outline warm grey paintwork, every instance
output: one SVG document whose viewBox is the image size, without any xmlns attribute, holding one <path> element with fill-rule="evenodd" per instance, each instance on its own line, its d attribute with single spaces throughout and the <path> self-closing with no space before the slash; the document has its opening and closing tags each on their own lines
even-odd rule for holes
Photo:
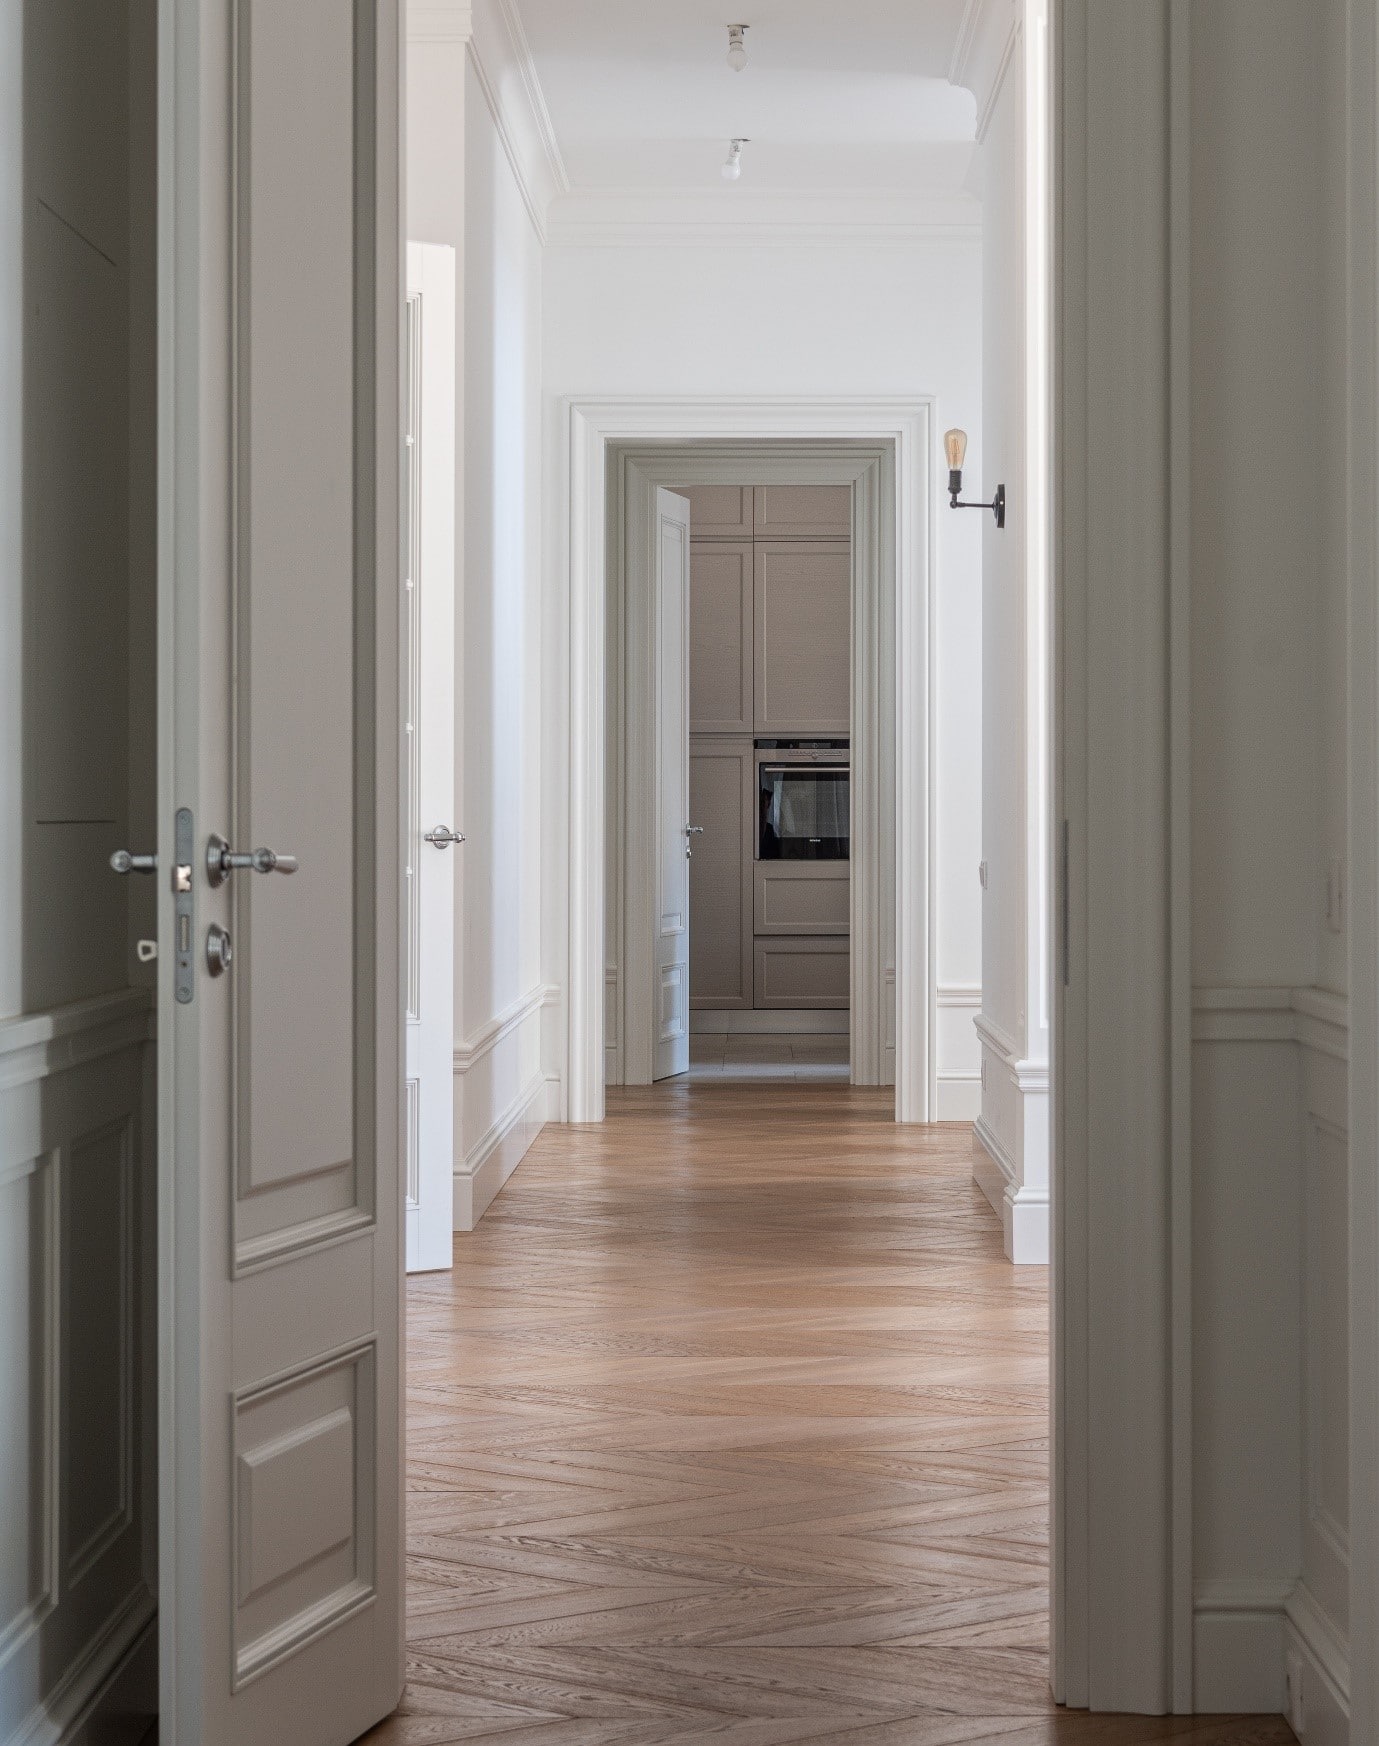
<svg viewBox="0 0 1379 1746">
<path fill-rule="evenodd" d="M 192 807 L 199 841 L 219 829 L 240 848 L 264 842 L 301 860 L 295 876 L 239 874 L 215 890 L 196 867 L 197 940 L 216 922 L 236 940 L 230 973 L 201 980 L 191 1006 L 171 1001 L 165 961 L 160 997 L 163 1279 L 162 1738 L 186 1746 L 245 1746 L 271 1739 L 342 1746 L 389 1709 L 400 1691 L 401 871 L 398 611 L 401 267 L 399 227 L 399 20 L 396 0 L 165 0 L 165 202 L 163 309 L 167 323 L 160 626 L 163 853 L 174 806 Z"/>
</svg>

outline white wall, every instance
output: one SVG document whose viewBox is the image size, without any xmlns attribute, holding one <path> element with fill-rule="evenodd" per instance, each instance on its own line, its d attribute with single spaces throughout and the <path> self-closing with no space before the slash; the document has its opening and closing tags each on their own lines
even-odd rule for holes
<svg viewBox="0 0 1379 1746">
<path fill-rule="evenodd" d="M 988 484 L 1004 481 L 1008 495 L 1006 527 L 983 521 L 983 857 L 987 871 L 982 910 L 982 1009 L 978 1026 L 984 1066 L 974 1174 L 1002 1218 L 1006 1255 L 1016 1263 L 1046 1263 L 1049 1256 L 1049 1092 L 1047 853 L 1048 768 L 1043 629 L 1046 613 L 1045 525 L 1038 500 L 1041 388 L 1048 353 L 1029 332 L 1040 272 L 1030 252 L 1039 246 L 1039 223 L 1029 215 L 1043 161 L 1031 142 L 1043 125 L 1036 45 L 1045 8 L 1039 0 L 986 7 L 979 165 L 983 198 L 983 436 Z"/>
<path fill-rule="evenodd" d="M 558 405 L 563 397 L 656 396 L 936 396 L 938 429 L 958 422 L 977 433 L 980 422 L 980 250 L 977 239 L 896 243 L 745 245 L 736 241 L 602 246 L 562 242 L 548 247 L 545 266 L 544 378 L 549 434 L 550 541 L 566 538 Z M 937 906 L 941 1112 L 954 1119 L 974 1115 L 978 1062 L 971 1019 L 980 966 L 977 866 L 980 856 L 980 517 L 949 513 L 945 502 L 937 523 Z M 564 894 L 551 891 L 548 914 L 548 979 L 558 975 L 565 956 Z M 547 678 L 551 697 L 564 698 L 564 675 L 554 661 Z M 557 856 L 564 822 L 553 808 L 548 854 Z M 548 623 L 559 625 L 565 608 L 555 581 Z M 973 479 L 983 476 L 979 444 L 973 442 Z"/>
<path fill-rule="evenodd" d="M 413 7 L 408 58 L 408 229 L 412 240 L 446 242 L 457 249 L 461 427 L 457 497 L 459 570 L 456 621 L 456 828 L 466 833 L 456 869 L 455 1227 L 471 1229 L 545 1120 L 547 1096 L 541 1041 L 544 989 L 541 970 L 542 648 L 540 545 L 542 244 L 489 102 L 490 88 L 466 39 L 468 20 L 436 29 L 437 7 Z"/>
</svg>

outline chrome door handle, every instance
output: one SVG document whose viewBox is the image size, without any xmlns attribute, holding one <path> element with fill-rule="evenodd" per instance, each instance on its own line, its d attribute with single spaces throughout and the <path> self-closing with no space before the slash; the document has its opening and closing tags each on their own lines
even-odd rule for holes
<svg viewBox="0 0 1379 1746">
<path fill-rule="evenodd" d="M 462 844 L 466 840 L 463 834 L 454 831 L 448 826 L 436 826 L 424 834 L 423 840 L 431 844 L 438 849 L 444 849 L 453 844 Z"/>
<path fill-rule="evenodd" d="M 121 849 L 114 852 L 110 858 L 110 866 L 117 874 L 126 875 L 131 873 L 150 874 L 157 870 L 157 854 L 134 854 L 127 850 Z"/>
<path fill-rule="evenodd" d="M 704 834 L 705 827 L 687 825 L 685 828 L 685 835 Z"/>
<path fill-rule="evenodd" d="M 294 874 L 300 867 L 296 856 L 278 852 L 266 847 L 244 852 L 233 851 L 223 837 L 213 833 L 208 839 L 206 859 L 207 875 L 210 884 L 214 887 L 223 883 L 230 873 L 243 870 L 267 874 L 277 871 L 286 874 Z"/>
</svg>

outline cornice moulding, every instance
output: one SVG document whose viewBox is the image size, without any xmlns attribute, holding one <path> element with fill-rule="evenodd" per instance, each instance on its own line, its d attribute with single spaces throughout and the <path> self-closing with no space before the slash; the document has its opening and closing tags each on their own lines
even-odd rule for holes
<svg viewBox="0 0 1379 1746">
<path fill-rule="evenodd" d="M 972 91 L 977 101 L 977 141 L 983 140 L 1012 62 L 1022 26 L 1022 0 L 967 0 L 949 69 L 949 82 Z"/>
<path fill-rule="evenodd" d="M 497 131 L 539 239 L 546 241 L 548 210 L 553 200 L 568 191 L 568 177 L 523 27 L 511 0 L 475 0 L 468 52 Z"/>
</svg>

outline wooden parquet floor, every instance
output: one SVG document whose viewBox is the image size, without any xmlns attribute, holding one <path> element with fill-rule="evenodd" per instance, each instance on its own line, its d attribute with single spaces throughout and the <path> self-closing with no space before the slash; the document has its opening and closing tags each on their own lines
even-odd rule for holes
<svg viewBox="0 0 1379 1746">
<path fill-rule="evenodd" d="M 1268 1746 L 1293 1738 L 1280 1720 L 1101 1718 L 1056 1711 L 1047 1687 L 1047 1283 L 1043 1269 L 1012 1269 L 1002 1258 L 998 1223 L 971 1181 L 969 1128 L 897 1129 L 882 1095 L 829 1085 L 682 1085 L 617 1095 L 602 1128 L 548 1128 L 474 1234 L 456 1238 L 456 1269 L 409 1285 L 409 1682 L 401 1710 L 368 1737 L 371 1746 L 490 1740 L 505 1746 L 791 1746 L 950 1746 L 987 1740 L 1009 1746 Z"/>
</svg>

